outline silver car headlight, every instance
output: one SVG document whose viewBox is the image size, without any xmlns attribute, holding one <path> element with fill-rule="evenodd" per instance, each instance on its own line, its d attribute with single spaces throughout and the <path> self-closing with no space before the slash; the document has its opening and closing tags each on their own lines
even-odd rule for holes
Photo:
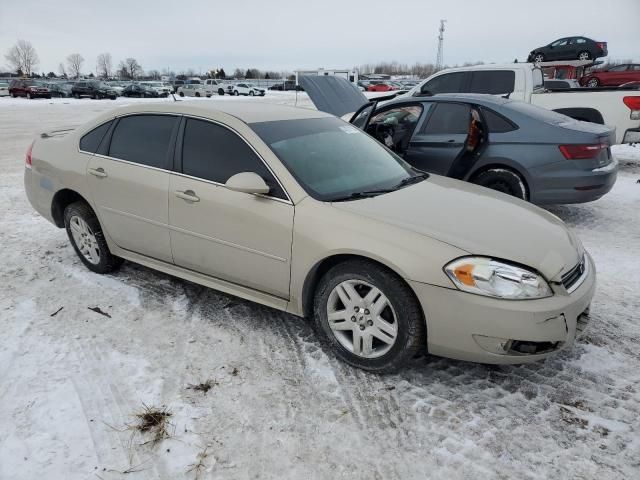
<svg viewBox="0 0 640 480">
<path fill-rule="evenodd" d="M 487 257 L 464 257 L 447 264 L 444 268 L 445 272 L 459 290 L 471 293 L 497 298 L 513 300 L 546 298 L 553 295 L 551 288 L 545 279 L 536 272 Z"/>
</svg>

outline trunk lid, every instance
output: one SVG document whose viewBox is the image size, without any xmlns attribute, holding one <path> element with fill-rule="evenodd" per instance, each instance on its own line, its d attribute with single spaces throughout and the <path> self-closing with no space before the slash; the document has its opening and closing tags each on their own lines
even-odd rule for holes
<svg viewBox="0 0 640 480">
<path fill-rule="evenodd" d="M 361 91 L 353 84 L 343 77 L 325 75 L 323 76 L 301 75 L 298 78 L 298 83 L 305 91 L 318 110 L 340 117 L 348 113 L 353 113 L 369 101 Z"/>
</svg>

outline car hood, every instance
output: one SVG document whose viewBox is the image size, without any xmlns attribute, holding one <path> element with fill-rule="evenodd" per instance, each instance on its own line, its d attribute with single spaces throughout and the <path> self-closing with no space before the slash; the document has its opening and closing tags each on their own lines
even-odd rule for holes
<svg viewBox="0 0 640 480">
<path fill-rule="evenodd" d="M 328 75 L 324 76 L 300 75 L 298 78 L 298 83 L 305 91 L 318 110 L 340 117 L 348 113 L 354 112 L 369 101 L 365 95 L 352 83 L 346 79 L 341 77 Z"/>
<path fill-rule="evenodd" d="M 464 250 L 470 254 L 486 256 L 511 261 L 536 269 L 548 279 L 552 279 L 574 267 L 582 256 L 583 250 L 579 240 L 558 217 L 528 203 L 482 187 L 444 177 L 433 175 L 419 183 L 394 192 L 356 201 L 336 202 L 331 204 L 336 208 L 421 234 Z"/>
</svg>

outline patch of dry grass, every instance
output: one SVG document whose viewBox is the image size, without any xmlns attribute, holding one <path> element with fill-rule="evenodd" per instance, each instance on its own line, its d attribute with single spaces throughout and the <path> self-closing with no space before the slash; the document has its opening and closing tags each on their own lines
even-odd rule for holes
<svg viewBox="0 0 640 480">
<path fill-rule="evenodd" d="M 135 415 L 136 423 L 128 425 L 129 429 L 146 435 L 150 435 L 151 439 L 147 443 L 154 445 L 171 436 L 170 431 L 173 425 L 168 421 L 172 414 L 166 407 L 154 407 L 143 404 L 143 410 Z"/>
</svg>

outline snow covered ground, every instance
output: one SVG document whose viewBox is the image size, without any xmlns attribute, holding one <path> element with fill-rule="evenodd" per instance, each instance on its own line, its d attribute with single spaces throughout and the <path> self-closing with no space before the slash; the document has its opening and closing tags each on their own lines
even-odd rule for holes
<svg viewBox="0 0 640 480">
<path fill-rule="evenodd" d="M 622 165 L 614 191 L 595 203 L 550 208 L 576 230 L 598 265 L 599 285 L 587 334 L 573 349 L 536 365 L 491 367 L 430 357 L 417 359 L 402 373 L 386 376 L 371 375 L 342 364 L 320 348 L 309 322 L 129 263 L 112 276 L 91 274 L 76 257 L 64 233 L 35 214 L 24 195 L 22 181 L 24 152 L 37 132 L 56 127 L 78 125 L 108 108 L 138 100 L 97 101 L 0 99 L 0 294 L 0 479 L 248 479 L 252 478 L 339 479 L 611 479 L 640 479 L 640 183 L 640 146 L 615 148 Z M 166 406 L 171 412 L 170 438 L 152 446 L 148 436 L 128 429 L 144 406 Z M 295 93 L 272 93 L 255 101 L 294 103 Z M 212 389 L 205 394 L 189 387 L 212 379 Z M 246 101 L 238 98 L 216 97 L 191 101 Z M 303 93 L 297 104 L 309 105 Z"/>
</svg>

